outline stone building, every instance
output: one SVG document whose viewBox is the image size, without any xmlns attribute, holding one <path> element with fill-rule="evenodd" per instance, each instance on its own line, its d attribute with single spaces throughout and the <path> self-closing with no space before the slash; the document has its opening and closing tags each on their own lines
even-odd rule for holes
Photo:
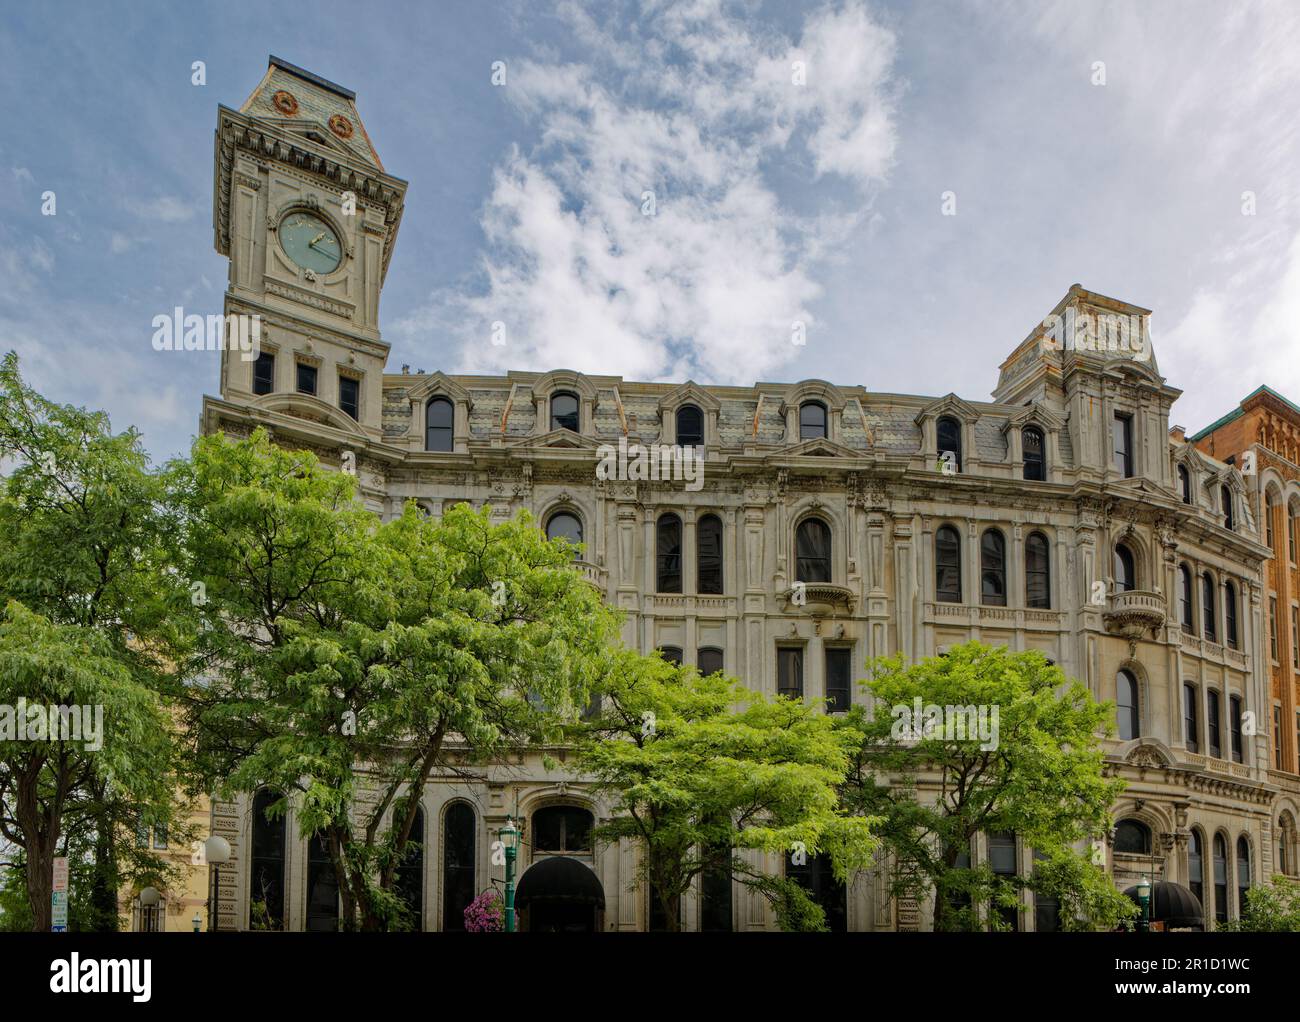
<svg viewBox="0 0 1300 1022">
<path fill-rule="evenodd" d="M 582 542 L 581 570 L 626 616 L 623 640 L 712 670 L 721 667 L 755 688 L 829 701 L 830 712 L 864 698 L 855 683 L 867 658 L 896 652 L 919 658 L 971 639 L 1041 652 L 1117 707 L 1119 737 L 1107 745 L 1108 768 L 1128 781 L 1104 855 L 1120 887 L 1148 874 L 1192 886 L 1206 906 L 1207 923 L 1238 915 L 1239 889 L 1295 865 L 1293 784 L 1275 770 L 1262 567 L 1269 554 L 1243 474 L 1169 430 L 1170 408 L 1180 392 L 1161 377 L 1147 330 L 1149 310 L 1071 286 L 1051 314 L 1012 347 L 991 400 L 882 393 L 820 380 L 735 386 L 646 383 L 561 370 L 484 377 L 390 370 L 377 316 L 408 186 L 384 170 L 348 91 L 273 57 L 266 76 L 241 109 L 219 108 L 214 171 L 215 246 L 231 260 L 226 312 L 261 317 L 261 355 L 223 352 L 219 396 L 204 398 L 201 430 L 243 434 L 258 426 L 357 477 L 366 506 L 387 517 L 414 499 L 434 515 L 462 500 L 502 520 L 526 508 L 548 532 Z M 456 929 L 464 902 L 503 874 L 491 864 L 490 844 L 509 815 L 524 823 L 523 880 L 580 867 L 587 901 L 533 911 L 532 928 L 642 930 L 657 925 L 647 892 L 633 884 L 636 847 L 591 847 L 587 829 L 606 811 L 571 773 L 545 769 L 537 754 L 491 768 L 476 783 L 442 777 L 425 792 L 422 857 L 407 879 L 427 930 Z M 271 826 L 254 811 L 262 797 L 214 807 L 214 824 L 235 850 L 219 881 L 219 924 L 244 929 L 266 914 L 289 929 L 333 928 L 331 873 L 314 844 L 298 838 L 294 819 Z M 765 868 L 793 870 L 824 903 L 835 928 L 882 930 L 927 928 L 929 908 L 889 897 L 885 867 L 837 889 L 820 860 L 799 868 L 772 855 Z M 723 883 L 695 893 L 682 908 L 685 929 L 774 929 L 767 904 Z M 702 486 L 655 472 L 601 479 L 596 466 L 619 443 L 703 449 Z M 1000 869 L 1028 871 L 1033 853 L 1012 835 L 986 835 L 970 853 Z M 1054 926 L 1053 907 L 1025 902 L 1017 925 L 1027 930 Z"/>
</svg>

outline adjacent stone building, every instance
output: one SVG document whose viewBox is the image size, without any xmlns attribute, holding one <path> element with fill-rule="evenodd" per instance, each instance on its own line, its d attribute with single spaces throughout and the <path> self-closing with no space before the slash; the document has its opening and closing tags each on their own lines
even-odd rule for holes
<svg viewBox="0 0 1300 1022">
<path fill-rule="evenodd" d="M 1179 392 L 1161 376 L 1147 330 L 1149 310 L 1073 286 L 1007 357 L 991 400 L 882 393 L 820 380 L 735 386 L 637 382 L 561 369 L 486 377 L 390 370 L 378 323 L 379 298 L 395 245 L 407 184 L 385 172 L 348 91 L 273 57 L 265 78 L 240 110 L 220 108 L 216 135 L 214 221 L 217 250 L 231 259 L 226 311 L 261 316 L 261 356 L 223 353 L 219 397 L 204 398 L 201 429 L 243 435 L 257 426 L 357 477 L 365 504 L 386 517 L 414 499 L 434 515 L 463 500 L 501 520 L 526 508 L 548 532 L 582 542 L 581 570 L 626 616 L 623 640 L 711 670 L 722 667 L 756 689 L 827 701 L 830 713 L 865 698 L 856 685 L 866 659 L 888 653 L 923 658 L 970 639 L 1041 651 L 1103 699 L 1117 702 L 1118 738 L 1107 745 L 1108 768 L 1128 781 L 1104 855 L 1121 887 L 1149 874 L 1192 886 L 1206 906 L 1207 924 L 1239 914 L 1240 888 L 1295 867 L 1295 744 L 1287 726 L 1288 771 L 1276 770 L 1277 700 L 1267 647 L 1264 567 L 1269 555 L 1253 479 L 1168 427 Z M 657 925 L 646 891 L 634 883 L 636 847 L 591 847 L 587 829 L 606 812 L 575 776 L 528 753 L 486 771 L 478 782 L 443 777 L 427 789 L 420 828 L 425 850 L 406 880 L 428 930 L 457 929 L 465 901 L 503 875 L 489 848 L 508 816 L 525 825 L 522 872 L 559 858 L 535 877 L 581 865 L 591 894 L 581 907 L 534 909 L 523 922 L 535 929 L 643 930 Z M 331 873 L 314 843 L 299 839 L 294 819 L 271 826 L 254 810 L 262 797 L 214 807 L 214 824 L 235 850 L 218 883 L 221 927 L 333 928 Z M 768 870 L 791 869 L 817 893 L 836 929 L 925 929 L 929 908 L 888 896 L 887 865 L 838 889 L 818 860 L 801 867 L 769 856 Z M 621 443 L 702 449 L 702 486 L 676 478 L 600 478 L 596 465 Z M 771 911 L 741 888 L 715 884 L 687 899 L 686 929 L 774 929 Z M 970 853 L 1003 869 L 1030 870 L 1033 853 L 1012 835 L 986 835 Z M 1025 902 L 1018 926 L 1038 930 L 1055 926 L 1053 906 Z M 1279 705 L 1287 722 L 1296 702 L 1293 684 Z M 1298 489 L 1278 478 L 1278 499 Z"/>
</svg>

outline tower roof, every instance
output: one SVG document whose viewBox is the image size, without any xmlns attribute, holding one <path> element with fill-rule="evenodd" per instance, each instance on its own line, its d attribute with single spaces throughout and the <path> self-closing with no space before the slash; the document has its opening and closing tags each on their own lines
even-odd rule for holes
<svg viewBox="0 0 1300 1022">
<path fill-rule="evenodd" d="M 356 106 L 354 92 L 272 54 L 268 59 L 268 68 L 262 80 L 240 108 L 241 113 L 292 131 L 324 146 L 349 154 L 383 172 L 383 165 L 363 124 Z"/>
</svg>

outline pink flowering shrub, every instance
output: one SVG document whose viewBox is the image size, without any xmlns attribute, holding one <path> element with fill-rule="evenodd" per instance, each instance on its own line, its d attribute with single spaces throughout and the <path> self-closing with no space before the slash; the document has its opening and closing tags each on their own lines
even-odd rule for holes
<svg viewBox="0 0 1300 1022">
<path fill-rule="evenodd" d="M 504 928 L 504 902 L 495 889 L 488 889 L 477 896 L 464 910 L 465 928 L 467 932 L 501 932 Z"/>
</svg>

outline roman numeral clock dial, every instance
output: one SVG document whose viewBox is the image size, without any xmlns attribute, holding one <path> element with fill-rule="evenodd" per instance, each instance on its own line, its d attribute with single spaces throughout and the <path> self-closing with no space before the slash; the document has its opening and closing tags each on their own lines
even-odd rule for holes
<svg viewBox="0 0 1300 1022">
<path fill-rule="evenodd" d="M 303 212 L 291 212 L 282 219 L 277 232 L 282 249 L 294 263 L 303 268 L 318 274 L 329 274 L 339 267 L 342 259 L 342 249 L 340 239 L 332 227 L 318 216 Z"/>
</svg>

